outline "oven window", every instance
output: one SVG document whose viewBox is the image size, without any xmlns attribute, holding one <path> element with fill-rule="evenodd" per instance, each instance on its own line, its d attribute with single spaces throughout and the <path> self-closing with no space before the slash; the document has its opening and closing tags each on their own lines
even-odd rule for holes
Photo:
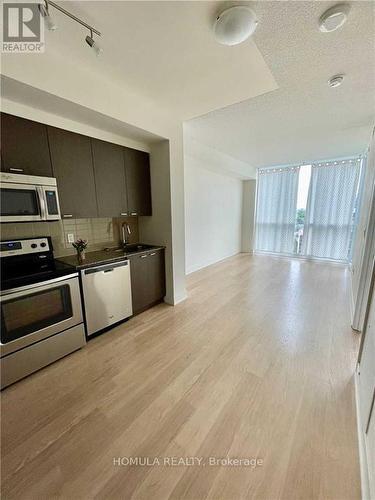
<svg viewBox="0 0 375 500">
<path fill-rule="evenodd" d="M 6 301 L 1 302 L 1 320 L 2 324 L 1 339 L 2 343 L 6 343 L 42 329 L 72 317 L 72 308 L 69 285 L 63 285 L 58 287 L 28 294 L 24 296 Z"/>
<path fill-rule="evenodd" d="M 18 216 L 39 215 L 39 208 L 37 194 L 35 189 L 17 189 L 1 188 L 1 216 Z"/>
</svg>

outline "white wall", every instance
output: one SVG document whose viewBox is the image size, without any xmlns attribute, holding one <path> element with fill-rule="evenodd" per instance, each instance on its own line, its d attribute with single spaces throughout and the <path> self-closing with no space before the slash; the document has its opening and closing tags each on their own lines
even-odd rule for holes
<svg viewBox="0 0 375 500">
<path fill-rule="evenodd" d="M 369 314 L 365 329 L 362 333 L 360 361 L 355 374 L 356 392 L 357 420 L 361 479 L 362 499 L 375 499 L 375 410 L 373 397 L 375 389 L 375 295 L 373 291 L 369 300 Z"/>
<path fill-rule="evenodd" d="M 169 156 L 169 141 L 163 141 L 152 146 L 150 154 L 152 202 L 153 213 L 152 217 L 139 217 L 139 241 L 150 244 L 161 244 L 166 246 L 166 301 L 171 304 L 179 302 L 182 298 L 178 297 L 174 301 L 173 286 L 173 269 L 171 251 L 171 234 L 169 230 L 171 226 L 171 207 L 169 201 L 170 197 Z"/>
<path fill-rule="evenodd" d="M 256 168 L 223 152 L 217 150 L 199 141 L 191 135 L 194 128 L 191 122 L 186 122 L 183 127 L 184 137 L 184 150 L 185 156 L 188 156 L 197 160 L 206 168 L 242 179 L 256 179 Z"/>
<path fill-rule="evenodd" d="M 254 223 L 255 210 L 256 188 L 256 179 L 243 181 L 243 195 L 242 218 L 242 240 L 241 251 L 246 253 L 250 253 L 253 251 Z"/>
<path fill-rule="evenodd" d="M 187 274 L 241 252 L 242 202 L 242 180 L 237 178 L 207 169 L 204 163 L 185 155 L 185 244 L 186 270 Z"/>
<path fill-rule="evenodd" d="M 168 232 L 167 266 L 171 271 L 167 277 L 172 281 L 167 285 L 170 292 L 169 301 L 174 304 L 186 298 L 185 281 L 184 204 L 184 169 L 182 124 L 178 119 L 143 96 L 135 93 L 125 85 L 119 85 L 107 76 L 105 72 L 94 74 L 84 67 L 75 65 L 69 60 L 56 53 L 53 68 L 44 57 L 34 57 L 15 55 L 8 56 L 2 60 L 2 74 L 33 89 L 37 89 L 43 92 L 47 102 L 53 95 L 120 121 L 128 125 L 151 133 L 169 141 L 169 163 L 163 171 L 166 176 L 165 182 L 169 189 L 167 199 L 161 200 L 156 199 L 164 190 L 158 190 L 154 193 L 153 202 L 157 204 L 166 203 L 170 205 L 171 218 L 165 222 L 158 217 L 151 217 L 146 230 L 161 234 Z M 43 105 L 43 96 L 36 102 L 31 102 L 27 118 L 41 121 Z M 26 102 L 20 101 L 7 106 L 7 111 L 12 113 L 11 107 L 24 106 Z M 14 114 L 25 115 L 14 111 Z M 69 128 L 79 130 L 74 126 Z M 118 138 L 115 142 L 121 142 Z"/>
<path fill-rule="evenodd" d="M 375 128 L 374 128 L 371 142 L 369 147 L 366 170 L 363 185 L 362 201 L 360 209 L 360 214 L 356 234 L 356 238 L 354 243 L 352 264 L 351 268 L 352 276 L 352 314 L 354 315 L 352 324 L 355 329 L 361 330 L 362 327 L 363 313 L 359 310 L 365 308 L 363 295 L 365 286 L 368 287 L 368 279 L 364 279 L 362 267 L 367 265 L 365 253 L 366 240 L 369 236 L 369 228 L 371 205 L 373 201 L 375 176 Z"/>
<path fill-rule="evenodd" d="M 17 102 L 2 97 L 1 102 L 1 111 L 35 121 L 66 130 L 91 137 L 147 152 L 150 152 L 150 145 L 145 142 L 135 140 L 91 126 L 87 124 L 52 113 Z"/>
</svg>

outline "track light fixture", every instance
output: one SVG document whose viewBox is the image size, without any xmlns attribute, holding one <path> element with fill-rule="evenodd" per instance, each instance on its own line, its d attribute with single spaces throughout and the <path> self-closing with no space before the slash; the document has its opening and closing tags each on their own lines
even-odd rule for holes
<svg viewBox="0 0 375 500">
<path fill-rule="evenodd" d="M 93 39 L 93 33 L 90 29 L 90 37 L 88 34 L 85 39 L 85 40 L 88 45 L 93 49 L 97 56 L 101 55 L 100 54 L 103 50 L 99 44 Z"/>
<path fill-rule="evenodd" d="M 57 27 L 52 18 L 49 11 L 49 7 L 53 7 L 74 21 L 80 24 L 86 28 L 90 31 L 90 37 L 88 34 L 85 39 L 86 43 L 93 49 L 97 56 L 101 53 L 103 49 L 101 47 L 98 43 L 93 37 L 94 32 L 97 36 L 101 36 L 101 33 L 96 29 L 90 25 L 80 19 L 62 7 L 58 5 L 54 2 L 50 0 L 44 0 L 44 4 L 39 4 L 39 9 L 48 30 L 54 31 Z"/>
<path fill-rule="evenodd" d="M 45 4 L 39 4 L 39 10 L 44 21 L 45 25 L 46 28 L 50 31 L 54 31 L 58 28 L 49 12 L 48 4 L 46 1 Z"/>
</svg>

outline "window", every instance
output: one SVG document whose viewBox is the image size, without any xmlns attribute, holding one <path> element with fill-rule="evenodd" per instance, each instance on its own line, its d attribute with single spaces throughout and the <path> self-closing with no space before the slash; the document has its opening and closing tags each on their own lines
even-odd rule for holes
<svg viewBox="0 0 375 500">
<path fill-rule="evenodd" d="M 302 247 L 302 254 L 307 256 L 344 261 L 348 261 L 351 253 L 350 249 L 354 224 L 355 201 L 358 190 L 358 186 L 361 160 L 354 159 L 337 161 L 314 164 L 312 170 L 305 221 L 305 235 Z"/>
<path fill-rule="evenodd" d="M 306 210 L 308 197 L 309 188 L 311 176 L 311 165 L 303 165 L 300 169 L 298 186 L 297 201 L 296 217 L 294 249 L 294 253 L 301 254 L 302 250 L 302 246 L 304 231 Z"/>
<path fill-rule="evenodd" d="M 349 261 L 351 254 L 351 248 L 357 215 L 359 177 L 361 164 L 361 159 L 347 159 L 286 168 L 262 169 L 258 171 L 258 179 L 256 225 L 256 250 L 275 253 L 305 256 L 342 261 Z"/>
<path fill-rule="evenodd" d="M 294 242 L 298 181 L 299 167 L 290 167 L 292 168 L 263 169 L 258 171 L 257 201 L 256 222 L 256 249 L 261 251 L 277 253 L 293 253 Z"/>
</svg>

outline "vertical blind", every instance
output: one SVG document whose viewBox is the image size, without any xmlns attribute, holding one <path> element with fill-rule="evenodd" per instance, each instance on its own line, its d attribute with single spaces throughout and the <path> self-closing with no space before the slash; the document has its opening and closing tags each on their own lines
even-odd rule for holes
<svg viewBox="0 0 375 500">
<path fill-rule="evenodd" d="M 280 253 L 292 253 L 294 245 L 294 234 L 295 226 L 298 185 L 299 167 L 289 167 L 291 168 L 269 169 L 262 169 L 258 171 L 257 201 L 256 215 L 256 249 L 262 251 Z"/>
<path fill-rule="evenodd" d="M 348 159 L 312 164 L 311 177 L 308 191 L 306 211 L 303 229 L 302 248 L 298 253 L 303 256 L 330 259 L 341 261 L 349 261 L 351 254 L 351 248 L 357 215 L 355 209 L 358 194 L 359 176 L 361 168 L 361 159 Z M 300 167 L 258 169 L 255 248 L 259 251 L 286 254 L 292 254 L 296 252 L 297 218 L 297 207 L 298 187 Z"/>
<path fill-rule="evenodd" d="M 354 208 L 358 186 L 360 161 L 354 160 L 313 164 L 307 206 L 302 251 L 303 255 L 338 260 L 349 260 L 351 238 L 354 227 Z"/>
</svg>

